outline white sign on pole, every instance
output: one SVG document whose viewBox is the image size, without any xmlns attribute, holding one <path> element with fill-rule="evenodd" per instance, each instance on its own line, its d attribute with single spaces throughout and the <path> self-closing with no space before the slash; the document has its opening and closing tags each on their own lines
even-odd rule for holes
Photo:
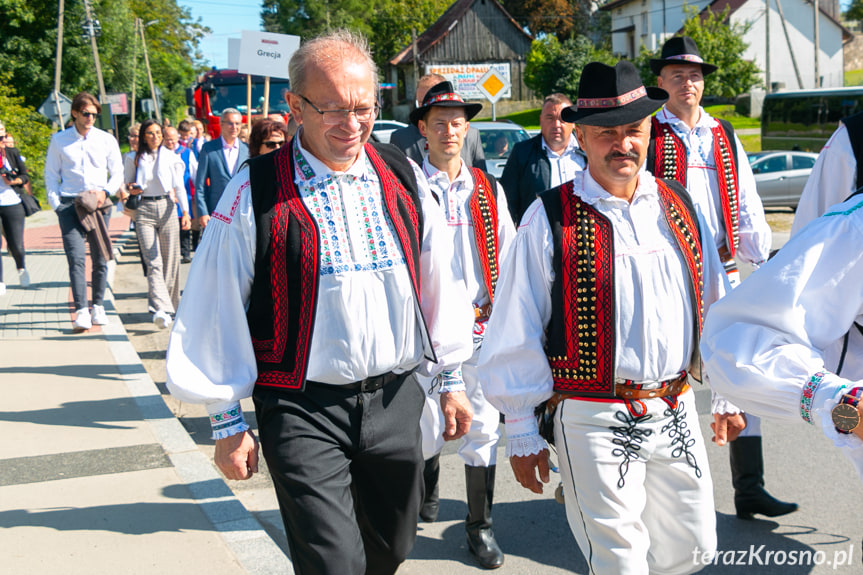
<svg viewBox="0 0 863 575">
<path fill-rule="evenodd" d="M 239 70 L 239 65 L 241 46 L 241 38 L 228 38 L 228 69 L 235 70 Z"/>
<path fill-rule="evenodd" d="M 240 73 L 289 79 L 288 63 L 293 53 L 299 48 L 300 40 L 298 36 L 243 30 L 241 44 L 237 69 Z"/>
<path fill-rule="evenodd" d="M 112 115 L 123 115 L 128 114 L 128 106 L 127 95 L 124 93 L 114 93 L 106 95 L 107 102 L 110 106 Z"/>
</svg>

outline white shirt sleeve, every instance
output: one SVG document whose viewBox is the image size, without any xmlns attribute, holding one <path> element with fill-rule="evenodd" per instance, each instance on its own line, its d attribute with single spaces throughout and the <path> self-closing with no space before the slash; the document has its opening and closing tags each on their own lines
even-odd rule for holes
<svg viewBox="0 0 863 575">
<path fill-rule="evenodd" d="M 540 438 L 534 412 L 535 407 L 550 397 L 553 389 L 552 374 L 544 349 L 546 327 L 551 317 L 551 288 L 554 277 L 552 265 L 553 239 L 547 215 L 541 200 L 535 200 L 525 213 L 510 254 L 502 266 L 502 272 L 497 285 L 494 305 L 480 353 L 478 369 L 484 375 L 483 392 L 488 401 L 506 417 L 507 455 L 526 455 L 538 452 L 546 446 L 544 440 Z"/>
<path fill-rule="evenodd" d="M 51 138 L 47 152 L 44 167 L 44 181 L 46 188 L 48 202 L 52 209 L 56 209 L 60 204 L 60 177 L 62 162 L 61 146 L 57 139 L 57 132 Z"/>
<path fill-rule="evenodd" d="M 828 413 L 838 400 L 842 386 L 849 389 L 858 385 L 863 372 L 840 377 L 830 371 L 836 367 L 836 354 L 828 358 L 863 313 L 863 250 L 863 212 L 859 210 L 818 219 L 797 235 L 772 259 L 714 305 L 708 313 L 702 341 L 702 356 L 713 387 L 747 412 L 788 422 L 799 421 L 803 412 L 803 391 L 816 373 L 824 374 L 811 399 L 811 422 L 820 424 L 825 434 L 848 453 L 858 452 L 855 464 L 863 473 L 863 444 L 857 436 L 837 434 Z M 836 206 L 845 210 L 863 207 L 863 201 L 859 199 Z"/>
<path fill-rule="evenodd" d="M 790 234 L 795 235 L 810 222 L 824 214 L 830 207 L 845 201 L 856 188 L 857 162 L 850 141 L 847 129 L 843 123 L 834 133 L 821 151 L 807 181 L 798 204 Z"/>
<path fill-rule="evenodd" d="M 106 138 L 106 152 L 109 156 L 107 161 L 109 177 L 105 190 L 110 195 L 116 194 L 124 182 L 124 168 L 122 156 L 116 140 L 108 134 L 105 134 Z"/>
<path fill-rule="evenodd" d="M 210 220 L 192 263 L 169 342 L 166 363 L 168 390 L 180 400 L 191 403 L 204 404 L 211 415 L 238 408 L 240 399 L 250 396 L 257 377 L 256 361 L 245 312 L 253 281 L 256 244 L 256 227 L 249 189 L 248 170 L 229 182 L 217 207 L 220 213 L 229 214 L 235 199 L 239 195 L 239 202 L 229 223 L 217 217 Z"/>
<path fill-rule="evenodd" d="M 757 191 L 755 179 L 745 151 L 739 139 L 735 134 L 735 142 L 737 147 L 739 198 L 739 212 L 738 231 L 739 235 L 738 256 L 745 261 L 755 264 L 760 264 L 768 259 L 772 244 L 772 232 L 766 219 L 762 203 Z"/>
</svg>

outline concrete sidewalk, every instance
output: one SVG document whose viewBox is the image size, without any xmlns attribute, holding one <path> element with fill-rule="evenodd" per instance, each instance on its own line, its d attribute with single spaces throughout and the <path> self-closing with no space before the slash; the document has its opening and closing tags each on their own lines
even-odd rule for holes
<svg viewBox="0 0 863 575">
<path fill-rule="evenodd" d="M 26 262 L 33 286 L 25 290 L 18 285 L 14 262 L 7 254 L 2 261 L 7 294 L 0 297 L 0 388 L 4 400 L 0 410 L 0 547 L 3 551 L 3 573 L 32 573 L 293 573 L 289 560 L 234 495 L 164 403 L 158 389 L 142 365 L 116 312 L 110 289 L 105 304 L 111 324 L 80 334 L 73 334 L 68 269 L 54 212 L 46 211 L 28 218 L 25 232 Z M 128 226 L 128 217 L 112 218 L 111 235 L 118 239 Z M 133 238 L 132 234 L 125 234 L 118 245 Z"/>
</svg>

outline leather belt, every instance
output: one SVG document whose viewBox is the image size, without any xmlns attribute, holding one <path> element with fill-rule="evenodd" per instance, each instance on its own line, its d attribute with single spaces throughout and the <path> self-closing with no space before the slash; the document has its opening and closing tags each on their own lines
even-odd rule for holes
<svg viewBox="0 0 863 575">
<path fill-rule="evenodd" d="M 170 196 L 166 195 L 152 196 L 143 196 L 142 194 L 141 199 L 143 201 L 156 201 L 166 199 Z"/>
<path fill-rule="evenodd" d="M 615 396 L 620 399 L 633 400 L 649 399 L 680 395 L 687 388 L 687 373 L 683 372 L 680 376 L 671 380 L 666 380 L 660 388 L 648 389 L 638 389 L 626 384 L 614 384 Z M 570 398 L 582 398 L 585 396 L 558 392 L 554 392 L 552 396 L 548 401 L 548 409 L 552 414 L 557 405 L 563 400 Z"/>
<path fill-rule="evenodd" d="M 478 306 L 474 305 L 475 318 L 475 322 L 481 322 L 486 321 L 489 319 L 492 309 L 492 305 L 493 304 L 489 303 L 483 306 Z"/>
<path fill-rule="evenodd" d="M 388 372 L 380 375 L 367 378 L 363 380 L 339 386 L 344 389 L 356 389 L 363 392 L 370 392 L 375 391 L 394 381 L 404 374 L 396 374 L 392 372 Z"/>
</svg>

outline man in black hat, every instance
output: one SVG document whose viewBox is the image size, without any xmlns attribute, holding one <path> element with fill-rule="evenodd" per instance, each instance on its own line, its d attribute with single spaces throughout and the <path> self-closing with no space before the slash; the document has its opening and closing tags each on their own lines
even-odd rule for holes
<svg viewBox="0 0 863 575">
<path fill-rule="evenodd" d="M 740 284 L 740 276 L 735 258 L 757 267 L 767 259 L 771 246 L 771 230 L 766 220 L 752 171 L 743 148 L 729 122 L 712 118 L 700 105 L 704 89 L 704 77 L 716 71 L 716 66 L 704 62 L 694 41 L 687 36 L 670 38 L 663 47 L 660 59 L 650 60 L 651 69 L 657 76 L 657 85 L 669 93 L 668 103 L 654 116 L 647 168 L 658 177 L 674 179 L 686 187 L 699 213 L 704 217 L 733 288 Z M 798 505 L 777 500 L 764 490 L 760 418 L 750 414 L 747 418 L 747 426 L 738 439 L 731 443 L 729 452 L 735 496 L 737 516 L 748 520 L 755 513 L 776 517 L 795 511 Z"/>
<path fill-rule="evenodd" d="M 459 453 L 465 463 L 468 511 L 466 530 L 469 548 L 484 568 L 497 568 L 503 564 L 504 556 L 495 539 L 492 529 L 491 509 L 493 501 L 500 414 L 484 397 L 476 366 L 494 296 L 500 263 L 504 261 L 517 234 L 510 217 L 505 194 L 494 178 L 481 170 L 467 165 L 460 154 L 469 129 L 469 120 L 481 110 L 482 104 L 465 102 L 449 82 L 445 81 L 432 87 L 426 94 L 423 103 L 409 117 L 428 143 L 428 152 L 421 166 L 431 192 L 441 206 L 449 229 L 453 236 L 451 259 L 471 299 L 474 310 L 473 338 L 474 354 L 462 366 L 464 385 L 474 414 L 469 431 L 463 438 Z M 426 496 L 420 515 L 425 521 L 435 521 L 438 510 L 439 455 L 444 443 L 442 432 L 444 419 L 437 393 L 427 393 L 421 423 L 425 468 Z M 432 380 L 418 376 L 421 386 L 427 391 L 435 386 Z"/>
<path fill-rule="evenodd" d="M 594 61 L 583 68 L 576 105 L 565 110 L 563 120 L 574 123 L 580 146 L 588 156 L 587 169 L 569 182 L 545 192 L 526 211 L 512 252 L 503 271 L 480 360 L 486 397 L 505 415 L 509 458 L 518 483 L 538 494 L 549 480 L 548 450 L 534 413 L 538 405 L 552 415 L 554 443 L 557 450 L 569 525 L 593 573 L 693 573 L 701 568 L 693 559 L 693 549 L 710 554 L 716 547 L 715 512 L 707 456 L 687 375 L 700 379 L 698 346 L 703 310 L 724 293 L 727 283 L 713 242 L 703 240 L 703 224 L 682 186 L 641 171 L 650 137 L 650 115 L 668 99 L 664 90 L 644 87 L 633 64 L 622 60 L 614 68 Z M 742 428 L 742 416 L 726 414 L 727 404 L 717 398 L 713 440 L 722 445 Z"/>
</svg>

